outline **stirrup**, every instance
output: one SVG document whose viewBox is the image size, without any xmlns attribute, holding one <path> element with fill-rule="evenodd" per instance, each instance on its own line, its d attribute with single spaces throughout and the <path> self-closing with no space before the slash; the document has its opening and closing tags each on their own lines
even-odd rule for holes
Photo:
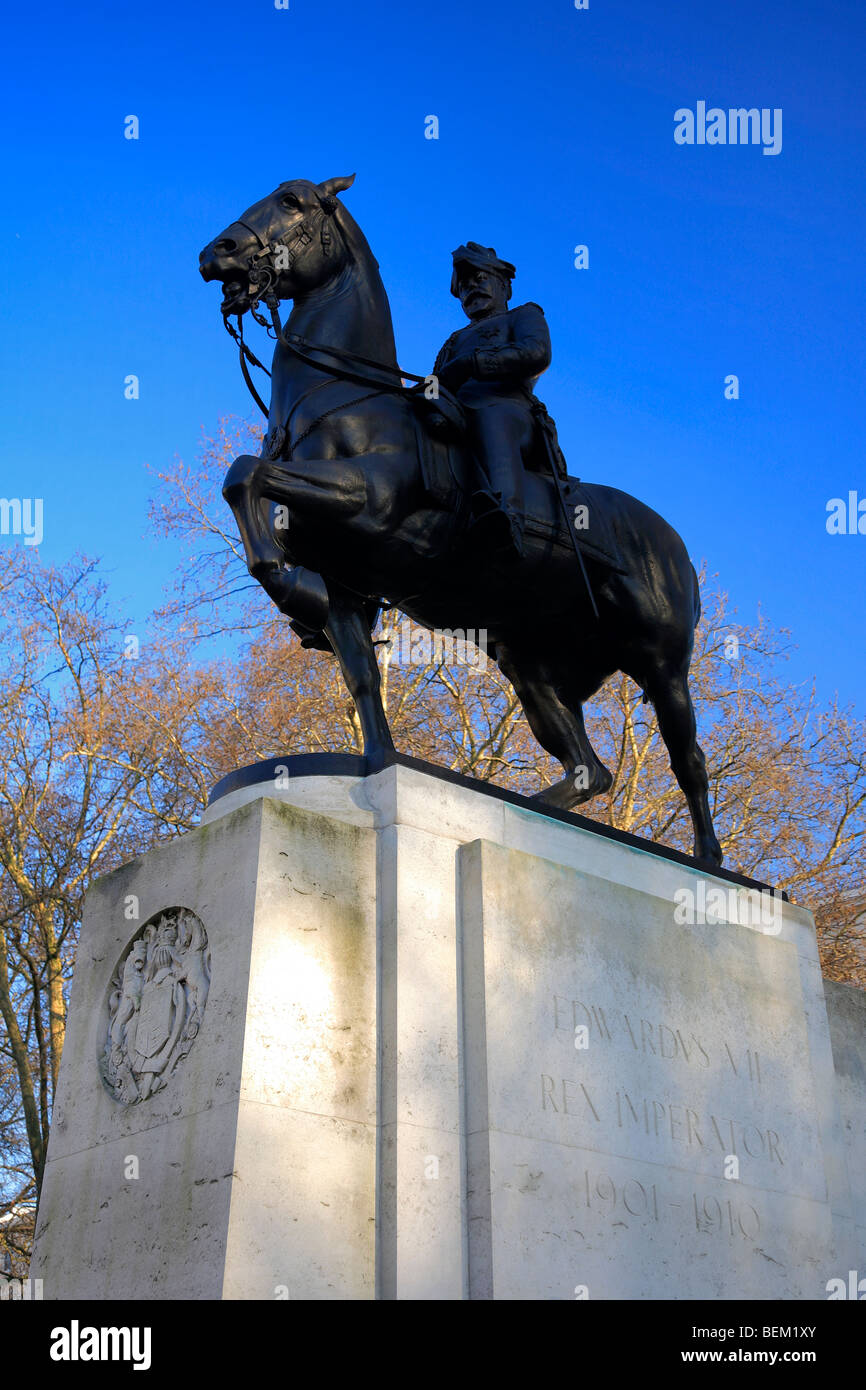
<svg viewBox="0 0 866 1390">
<path fill-rule="evenodd" d="M 522 558 L 524 551 L 522 526 L 514 516 L 499 506 L 494 506 L 476 518 L 472 524 L 470 534 L 481 537 L 486 546 L 496 554 L 511 558 Z"/>
</svg>

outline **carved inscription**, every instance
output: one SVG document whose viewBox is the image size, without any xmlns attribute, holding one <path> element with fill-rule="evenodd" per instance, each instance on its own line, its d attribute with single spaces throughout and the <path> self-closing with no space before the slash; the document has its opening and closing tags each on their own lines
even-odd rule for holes
<svg viewBox="0 0 866 1390">
<path fill-rule="evenodd" d="M 693 1032 L 672 1025 L 667 1021 L 649 1019 L 554 995 L 553 1000 L 554 1031 L 572 1035 L 580 1025 L 586 1028 L 591 1039 L 603 1043 L 621 1043 L 635 1052 L 656 1057 L 666 1061 L 676 1061 L 699 1070 L 708 1069 L 720 1060 L 728 1066 L 734 1076 L 746 1078 L 757 1087 L 763 1084 L 760 1056 L 753 1048 L 743 1048 L 723 1038 L 721 1050 L 708 1046 Z"/>
<path fill-rule="evenodd" d="M 730 1117 L 702 1114 L 685 1104 L 644 1097 L 631 1098 L 625 1090 L 615 1090 L 612 1105 L 607 1105 L 597 1089 L 571 1078 L 555 1077 L 541 1073 L 541 1108 L 602 1123 L 603 1116 L 615 1118 L 617 1129 L 626 1130 L 633 1126 L 652 1136 L 669 1140 L 672 1145 L 715 1150 L 723 1155 L 744 1153 L 753 1158 L 764 1159 L 784 1167 L 780 1137 L 777 1131 Z"/>
<path fill-rule="evenodd" d="M 589 1130 L 611 1136 L 618 1131 L 627 1140 L 629 1133 L 658 1140 L 670 1149 L 728 1156 L 745 1156 L 780 1169 L 786 1166 L 784 1147 L 779 1128 L 751 1120 L 671 1098 L 660 1083 L 659 1090 L 649 1094 L 621 1084 L 604 1091 L 599 1082 L 578 1079 L 572 1070 L 571 1076 L 540 1073 L 540 1109 L 575 1118 Z M 595 1046 L 658 1061 L 661 1081 L 677 1072 L 677 1088 L 689 1073 L 724 1072 L 749 1086 L 752 1097 L 757 1102 L 765 1085 L 766 1066 L 757 1050 L 727 1037 L 713 1042 L 673 1019 L 649 1018 L 589 1001 L 554 995 L 552 999 L 553 1035 L 583 1053 Z"/>
<path fill-rule="evenodd" d="M 632 1177 L 617 1182 L 607 1172 L 584 1169 L 579 1188 L 579 1202 L 586 1210 L 603 1215 L 615 1223 L 628 1224 L 631 1217 L 652 1225 L 673 1222 L 683 1229 L 751 1241 L 757 1237 L 761 1229 L 761 1219 L 754 1205 L 738 1195 L 721 1200 L 713 1194 L 706 1194 L 693 1189 L 687 1195 L 670 1187 L 670 1181 L 646 1183 Z M 676 1191 L 677 1200 L 672 1200 L 671 1192 Z"/>
</svg>

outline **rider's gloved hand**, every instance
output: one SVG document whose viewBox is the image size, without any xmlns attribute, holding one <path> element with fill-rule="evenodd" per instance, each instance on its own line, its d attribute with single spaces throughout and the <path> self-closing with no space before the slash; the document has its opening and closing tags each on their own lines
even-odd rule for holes
<svg viewBox="0 0 866 1390">
<path fill-rule="evenodd" d="M 456 393 L 464 383 L 475 374 L 475 362 L 474 353 L 460 355 L 445 366 L 440 372 L 440 380 L 447 389 Z"/>
</svg>

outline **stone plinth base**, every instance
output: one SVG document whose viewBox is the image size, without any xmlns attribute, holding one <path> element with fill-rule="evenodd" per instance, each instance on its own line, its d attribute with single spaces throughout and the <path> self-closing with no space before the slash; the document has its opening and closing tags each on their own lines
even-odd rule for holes
<svg viewBox="0 0 866 1390">
<path fill-rule="evenodd" d="M 301 758 L 275 780 L 227 784 L 198 829 L 103 878 L 90 892 L 80 945 L 32 1267 L 48 1298 L 423 1299 L 826 1299 L 826 1281 L 866 1267 L 859 1176 L 852 1196 L 849 1167 L 865 1170 L 863 1135 L 841 1120 L 828 1020 L 810 913 L 774 899 L 761 919 L 743 882 L 533 806 L 403 764 L 369 775 L 351 758 L 334 776 L 304 775 Z M 860 1114 L 866 1050 L 853 1005 L 845 1014 L 843 1112 Z"/>
</svg>

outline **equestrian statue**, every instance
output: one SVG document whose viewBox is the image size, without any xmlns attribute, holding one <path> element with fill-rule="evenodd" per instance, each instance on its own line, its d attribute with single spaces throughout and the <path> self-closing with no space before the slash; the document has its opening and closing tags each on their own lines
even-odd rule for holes
<svg viewBox="0 0 866 1390">
<path fill-rule="evenodd" d="M 354 176 L 284 182 L 227 227 L 200 253 L 201 276 L 223 283 L 223 321 L 238 345 L 242 371 L 269 421 L 261 455 L 236 458 L 222 491 L 235 516 L 249 569 L 307 646 L 334 652 L 357 708 L 369 767 L 379 765 L 395 750 L 382 702 L 373 631 L 381 607 L 394 607 L 428 630 L 487 630 L 489 651 L 514 688 L 536 739 L 562 766 L 565 776 L 535 799 L 566 812 L 608 789 L 612 778 L 589 743 L 581 706 L 615 671 L 627 672 L 653 704 L 675 776 L 687 800 L 694 828 L 694 857 L 719 866 L 723 855 L 712 825 L 704 756 L 698 744 L 688 674 L 700 604 L 697 578 L 682 540 L 663 518 L 626 492 L 568 477 L 553 422 L 533 389 L 552 356 L 542 308 L 531 303 L 509 308 L 515 268 L 488 247 L 470 241 L 453 253 L 451 289 L 470 321 L 444 344 L 431 374 L 415 377 L 398 366 L 390 308 L 376 261 L 362 232 L 338 196 L 354 182 Z M 248 364 L 261 366 L 243 338 L 243 317 L 247 312 L 275 337 L 269 409 L 253 387 Z M 279 307 L 282 300 L 294 303 L 284 326 Z"/>
</svg>

